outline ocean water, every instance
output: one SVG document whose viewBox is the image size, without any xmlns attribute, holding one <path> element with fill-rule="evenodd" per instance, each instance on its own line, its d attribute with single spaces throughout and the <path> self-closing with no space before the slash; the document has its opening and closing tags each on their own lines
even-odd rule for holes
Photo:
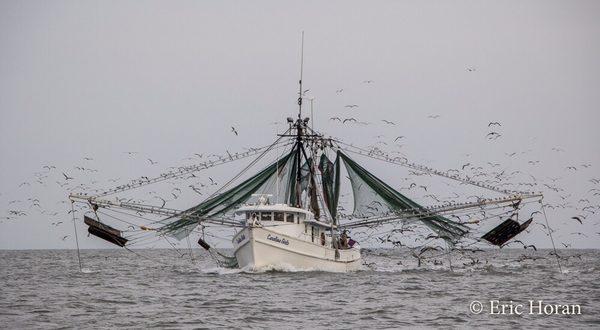
<svg viewBox="0 0 600 330">
<path fill-rule="evenodd" d="M 137 250 L 133 253 L 123 250 L 82 250 L 84 272 L 79 271 L 75 250 L 0 251 L 0 328 L 177 328 L 275 328 L 280 329 L 303 328 L 435 328 L 444 327 L 473 328 L 600 328 L 600 250 L 561 250 L 563 272 L 559 272 L 556 259 L 548 250 L 497 250 L 476 253 L 462 257 L 457 255 L 425 260 L 420 268 L 408 250 L 364 250 L 365 270 L 350 273 L 304 272 L 286 268 L 256 272 L 219 268 L 203 250 L 193 250 L 193 262 L 189 255 L 182 256 L 171 250 Z M 477 305 L 473 301 L 481 302 L 482 311 L 476 315 Z M 548 314 L 547 303 L 555 310 Z M 538 309 L 540 300 L 545 311 Z M 554 308 L 555 303 L 566 307 Z"/>
</svg>

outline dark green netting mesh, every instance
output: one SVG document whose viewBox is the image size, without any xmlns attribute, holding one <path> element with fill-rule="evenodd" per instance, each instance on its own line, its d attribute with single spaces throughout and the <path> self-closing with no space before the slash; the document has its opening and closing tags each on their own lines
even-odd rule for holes
<svg viewBox="0 0 600 330">
<path fill-rule="evenodd" d="M 321 214 L 317 194 L 318 187 L 316 186 L 314 173 L 311 172 L 311 169 L 314 169 L 313 164 L 312 158 L 309 158 L 304 164 L 302 168 L 302 181 L 303 193 L 306 189 L 310 211 L 312 211 L 316 219 L 320 219 Z"/>
<path fill-rule="evenodd" d="M 343 160 L 351 182 L 354 198 L 354 210 L 353 215 L 361 217 L 369 217 L 391 215 L 395 212 L 402 210 L 415 210 L 425 212 L 426 209 L 395 190 L 362 167 L 343 153 L 338 150 L 338 156 Z M 450 220 L 441 216 L 429 216 L 418 219 L 421 221 L 441 237 L 450 242 L 458 240 L 469 231 L 468 227 Z"/>
<path fill-rule="evenodd" d="M 319 164 L 319 171 L 321 172 L 322 186 L 324 201 L 335 224 L 336 222 L 337 208 L 339 197 L 339 156 L 336 157 L 335 163 L 332 163 L 327 156 L 323 152 Z"/>
<path fill-rule="evenodd" d="M 298 206 L 296 189 L 298 172 L 298 147 L 296 144 L 290 152 L 240 184 L 185 211 L 182 216 L 165 219 L 159 233 L 183 239 L 198 225 L 198 217 L 229 216 L 234 210 L 251 199 L 253 194 L 270 195 L 271 202 Z M 324 204 L 336 222 L 340 188 L 340 162 L 343 160 L 351 182 L 354 199 L 354 216 L 363 217 L 372 217 L 390 215 L 403 210 L 427 211 L 422 207 L 398 192 L 376 177 L 340 151 L 338 151 L 334 164 L 323 154 L 320 159 L 318 168 L 321 174 Z M 441 237 L 454 242 L 468 232 L 468 227 L 452 221 L 441 216 L 428 216 L 419 219 Z M 300 166 L 300 195 L 310 201 L 308 206 L 318 219 L 319 210 L 315 188 L 315 178 L 311 173 L 313 159 L 309 159 Z"/>
<path fill-rule="evenodd" d="M 309 187 L 309 183 L 311 179 L 310 171 L 310 167 L 312 163 L 311 159 L 308 160 L 308 162 L 304 162 L 300 167 L 300 194 L 298 195 L 296 191 L 297 183 L 297 159 L 298 155 L 296 153 L 293 158 L 294 158 L 294 162 L 291 167 L 290 177 L 288 178 L 289 182 L 290 191 L 288 195 L 288 205 L 296 206 L 297 207 L 301 205 L 297 198 L 302 196 L 303 194 L 307 193 Z"/>
<path fill-rule="evenodd" d="M 167 223 L 160 229 L 161 233 L 181 239 L 187 236 L 198 224 L 198 217 L 211 217 L 223 215 L 233 210 L 249 200 L 253 194 L 267 194 L 279 197 L 286 201 L 290 199 L 289 194 L 294 195 L 290 189 L 288 178 L 294 174 L 293 166 L 296 153 L 293 148 L 292 151 L 277 161 L 235 187 L 203 202 L 183 212 L 183 213 L 191 215 L 178 218 L 169 218 Z"/>
</svg>

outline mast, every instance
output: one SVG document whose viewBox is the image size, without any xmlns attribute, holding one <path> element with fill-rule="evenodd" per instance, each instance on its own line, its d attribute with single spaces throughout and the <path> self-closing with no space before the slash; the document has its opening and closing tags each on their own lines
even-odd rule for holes
<svg viewBox="0 0 600 330">
<path fill-rule="evenodd" d="M 303 55 L 304 35 L 304 31 L 302 31 L 301 36 L 301 48 L 300 71 L 299 87 L 298 98 L 298 103 L 299 109 L 298 114 L 298 118 L 296 122 L 297 136 L 296 135 L 297 143 L 297 155 L 296 159 L 297 163 L 296 166 L 297 170 L 296 181 L 296 207 L 302 208 L 301 194 L 302 190 L 301 185 L 301 178 L 302 174 L 301 167 L 301 160 L 303 148 L 303 144 L 302 139 L 303 131 L 302 129 L 303 121 L 301 117 L 302 109 L 302 89 L 303 67 Z"/>
</svg>

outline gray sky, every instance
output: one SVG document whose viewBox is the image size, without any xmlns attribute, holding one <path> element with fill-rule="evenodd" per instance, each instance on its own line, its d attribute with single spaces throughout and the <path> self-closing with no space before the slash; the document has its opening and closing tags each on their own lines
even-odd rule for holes
<svg viewBox="0 0 600 330">
<path fill-rule="evenodd" d="M 312 1 L 292 2 L 270 1 L 4 1 L 0 5 L 0 218 L 12 210 L 24 210 L 28 214 L 12 220 L 0 220 L 0 249 L 73 248 L 72 229 L 64 209 L 67 192 L 55 182 L 63 182 L 62 171 L 80 180 L 99 180 L 104 187 L 108 178 L 126 179 L 160 172 L 158 166 L 148 167 L 147 157 L 157 161 L 162 170 L 197 152 L 222 153 L 270 143 L 279 127 L 269 124 L 296 113 L 300 30 L 305 30 L 305 86 L 315 98 L 315 128 L 363 146 L 375 143 L 381 133 L 390 141 L 400 134 L 406 136 L 401 151 L 412 160 L 440 169 L 456 168 L 466 163 L 500 162 L 507 170 L 523 170 L 547 184 L 550 176 L 564 192 L 544 191 L 548 203 L 567 203 L 567 208 L 548 212 L 559 242 L 573 243 L 573 247 L 600 247 L 600 220 L 597 214 L 582 213 L 582 198 L 597 206 L 600 198 L 588 190 L 600 187 L 589 180 L 600 177 L 599 129 L 600 107 L 600 1 L 429 1 Z M 390 172 L 371 162 L 368 169 L 392 182 L 407 171 Z M 489 121 L 500 121 L 502 137 L 492 142 L 486 139 Z M 357 118 L 371 125 L 341 125 L 328 120 L 334 116 Z M 549 247 L 549 241 L 539 227 L 526 241 Z M 44 164 L 58 167 L 38 184 L 33 173 L 44 172 Z M 106 247 L 96 239 L 83 237 L 82 247 Z M 98 174 L 75 170 L 73 166 L 99 169 Z M 569 217 L 583 214 L 587 216 L 582 225 Z M 28 198 L 38 198 L 42 207 L 32 206 Z M 138 151 L 137 159 L 127 156 L 123 151 Z M 191 198 L 180 201 L 188 206 L 197 201 Z M 230 127 L 235 125 L 240 135 L 232 135 Z M 396 125 L 384 125 L 381 119 L 392 120 Z M 346 104 L 359 104 L 359 108 L 347 109 Z"/>
</svg>

